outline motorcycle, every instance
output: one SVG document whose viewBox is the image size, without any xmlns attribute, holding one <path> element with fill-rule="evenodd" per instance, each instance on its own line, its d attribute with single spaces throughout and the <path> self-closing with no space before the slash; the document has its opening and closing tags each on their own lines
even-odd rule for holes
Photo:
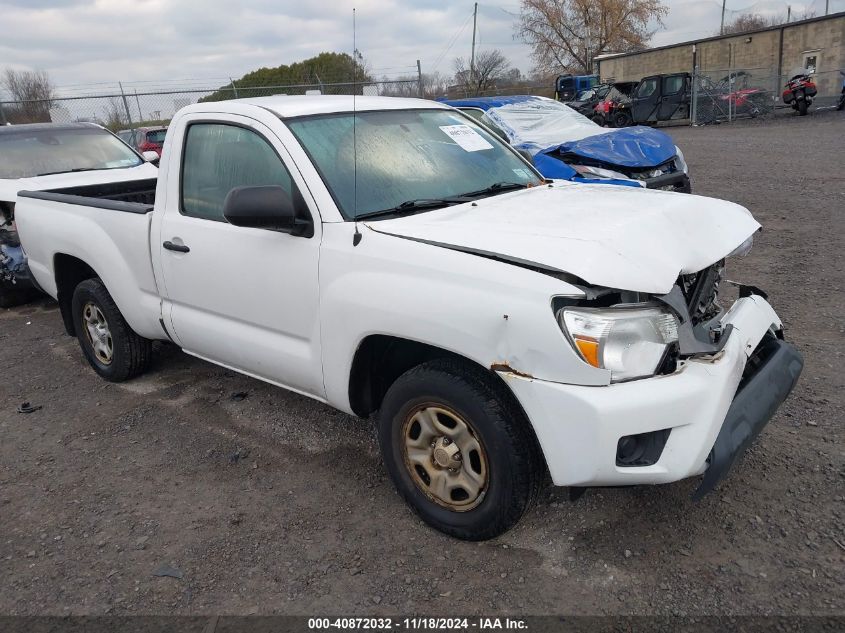
<svg viewBox="0 0 845 633">
<path fill-rule="evenodd" d="M 806 115 L 809 107 L 817 93 L 816 85 L 808 74 L 802 73 L 792 77 L 787 83 L 783 92 L 782 97 L 785 104 L 789 105 L 802 116 Z"/>
</svg>

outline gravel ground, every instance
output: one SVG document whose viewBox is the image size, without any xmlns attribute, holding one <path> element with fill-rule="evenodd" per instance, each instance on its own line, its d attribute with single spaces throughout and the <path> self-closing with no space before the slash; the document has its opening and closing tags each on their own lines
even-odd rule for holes
<svg viewBox="0 0 845 633">
<path fill-rule="evenodd" d="M 397 497 L 380 464 L 372 422 L 355 419 L 301 397 L 188 357 L 170 346 L 158 347 L 153 369 L 143 378 L 118 386 L 101 381 L 85 364 L 75 341 L 63 335 L 57 307 L 48 300 L 0 313 L 0 562 L 0 614 L 204 614 L 492 614 L 842 614 L 845 603 L 845 448 L 842 426 L 845 397 L 843 259 L 845 228 L 845 113 L 818 112 L 808 118 L 670 130 L 687 155 L 697 193 L 725 198 L 748 206 L 765 227 L 749 257 L 733 265 L 729 276 L 766 289 L 807 361 L 799 387 L 722 487 L 697 505 L 689 501 L 695 480 L 665 486 L 590 491 L 576 503 L 569 503 L 566 489 L 549 489 L 513 532 L 479 545 L 452 540 L 422 525 Z M 15 411 L 24 400 L 43 408 L 27 416 Z"/>
</svg>

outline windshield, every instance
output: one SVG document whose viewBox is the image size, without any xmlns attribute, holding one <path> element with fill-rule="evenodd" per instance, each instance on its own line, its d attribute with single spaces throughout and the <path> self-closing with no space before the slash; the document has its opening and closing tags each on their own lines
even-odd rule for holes
<svg viewBox="0 0 845 633">
<path fill-rule="evenodd" d="M 357 113 L 355 134 L 353 139 L 353 113 L 345 113 L 307 117 L 287 121 L 288 126 L 311 158 L 346 219 L 395 208 L 410 201 L 440 199 L 459 196 L 505 183 L 521 186 L 538 185 L 542 180 L 517 155 L 493 135 L 455 111 L 439 110 L 395 110 Z"/>
<path fill-rule="evenodd" d="M 489 109 L 484 115 L 507 134 L 514 146 L 531 151 L 535 151 L 596 135 L 609 132 L 572 108 L 557 101 L 540 97 Z"/>
<path fill-rule="evenodd" d="M 146 134 L 146 139 L 148 143 L 161 144 L 164 142 L 167 130 L 165 129 L 159 129 L 161 130 L 148 131 Z"/>
<path fill-rule="evenodd" d="M 41 127 L 33 128 L 9 126 L 0 132 L 0 178 L 13 179 L 58 173 L 136 167 L 144 162 L 140 157 L 110 133 L 100 128 L 57 128 Z"/>
</svg>

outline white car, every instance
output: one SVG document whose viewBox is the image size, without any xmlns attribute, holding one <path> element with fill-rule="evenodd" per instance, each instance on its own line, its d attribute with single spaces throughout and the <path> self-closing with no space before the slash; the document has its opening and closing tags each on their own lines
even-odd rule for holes
<svg viewBox="0 0 845 633">
<path fill-rule="evenodd" d="M 26 124 L 0 127 L 0 307 L 7 307 L 26 300 L 36 293 L 14 225 L 14 212 L 18 190 L 46 190 L 68 194 L 87 195 L 107 194 L 112 197 L 128 193 L 123 183 L 132 182 L 130 195 L 124 195 L 124 199 L 140 201 L 145 196 L 153 198 L 158 170 L 148 160 L 159 159 L 157 154 L 141 155 L 129 149 L 107 130 L 95 124 Z"/>
<path fill-rule="evenodd" d="M 191 105 L 175 115 L 166 138 L 154 205 L 23 191 L 16 216 L 37 284 L 59 301 L 65 325 L 96 372 L 109 381 L 130 380 L 148 368 L 152 339 L 170 340 L 190 354 L 323 401 L 349 414 L 376 415 L 383 460 L 400 494 L 431 526 L 463 539 L 489 539 L 516 524 L 549 476 L 557 486 L 583 487 L 665 483 L 703 474 L 702 494 L 714 486 L 792 390 L 803 366 L 800 354 L 783 339 L 782 323 L 759 289 L 745 287 L 727 312 L 716 301 L 726 258 L 747 252 L 759 225 L 745 208 L 724 201 L 647 189 L 546 181 L 511 146 L 449 107 L 411 98 L 273 97 Z"/>
</svg>

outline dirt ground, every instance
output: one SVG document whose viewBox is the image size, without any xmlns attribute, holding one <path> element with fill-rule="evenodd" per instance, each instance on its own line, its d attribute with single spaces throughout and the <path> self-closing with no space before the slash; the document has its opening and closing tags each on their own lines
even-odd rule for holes
<svg viewBox="0 0 845 633">
<path fill-rule="evenodd" d="M 564 489 L 549 489 L 513 532 L 480 545 L 452 540 L 424 526 L 399 499 L 381 467 L 372 422 L 355 419 L 301 397 L 186 356 L 171 346 L 157 348 L 153 370 L 140 379 L 117 386 L 102 381 L 86 366 L 75 340 L 64 336 L 57 308 L 49 301 L 0 312 L 0 614 L 428 614 L 824 614 L 845 614 L 845 415 L 845 299 L 842 255 L 845 247 L 845 113 L 818 112 L 808 118 L 669 130 L 687 155 L 697 193 L 733 200 L 750 208 L 765 228 L 747 259 L 730 264 L 729 277 L 765 288 L 807 361 L 799 387 L 720 489 L 697 504 L 690 502 L 694 479 L 667 486 L 589 491 L 575 504 Z M 43 408 L 26 416 L 15 411 L 24 400 Z"/>
</svg>

